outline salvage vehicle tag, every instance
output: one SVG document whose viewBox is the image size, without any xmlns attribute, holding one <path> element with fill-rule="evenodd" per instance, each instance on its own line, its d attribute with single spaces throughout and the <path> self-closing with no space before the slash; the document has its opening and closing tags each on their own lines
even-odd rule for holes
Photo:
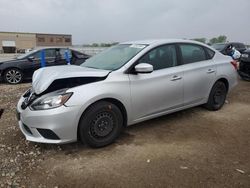
<svg viewBox="0 0 250 188">
<path fill-rule="evenodd" d="M 145 48 L 145 45 L 135 44 L 130 45 L 131 48 L 139 48 L 140 49 Z"/>
</svg>

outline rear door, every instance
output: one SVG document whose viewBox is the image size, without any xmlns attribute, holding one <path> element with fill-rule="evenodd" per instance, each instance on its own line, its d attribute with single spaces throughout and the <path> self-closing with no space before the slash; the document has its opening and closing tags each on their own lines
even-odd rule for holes
<svg viewBox="0 0 250 188">
<path fill-rule="evenodd" d="M 173 45 L 166 45 L 158 47 L 145 54 L 137 63 L 147 63 L 153 65 L 154 69 L 153 73 L 141 74 L 129 74 L 131 89 L 131 95 L 133 115 L 133 120 L 141 120 L 145 118 L 163 113 L 169 110 L 177 108 L 183 105 L 183 72 L 179 68 L 177 58 L 176 47 L 173 43 Z"/>
<path fill-rule="evenodd" d="M 55 66 L 56 64 L 56 50 L 53 48 L 48 48 L 50 49 L 45 49 L 45 56 L 46 66 Z"/>
<path fill-rule="evenodd" d="M 64 48 L 60 48 L 56 49 L 56 60 L 55 64 L 58 65 L 67 65 L 68 63 L 66 55 L 67 57 L 68 55 L 68 58 L 71 64 L 73 63 L 71 61 L 72 57 L 72 53 L 70 49 Z"/>
<path fill-rule="evenodd" d="M 199 45 L 186 43 L 188 44 L 179 44 L 179 48 L 182 60 L 183 75 L 184 81 L 184 106 L 189 105 L 196 104 L 204 102 L 207 98 L 214 83 L 216 75 L 216 66 L 212 59 L 214 52 L 211 50 Z"/>
</svg>

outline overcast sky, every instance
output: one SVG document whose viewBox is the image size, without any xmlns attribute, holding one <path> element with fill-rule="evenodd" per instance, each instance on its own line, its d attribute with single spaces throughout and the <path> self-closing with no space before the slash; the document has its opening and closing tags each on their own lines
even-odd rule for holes
<svg viewBox="0 0 250 188">
<path fill-rule="evenodd" d="M 154 0 L 0 0 L 0 31 L 13 31 L 28 32 L 51 33 L 59 33 L 72 34 L 74 44 L 78 44 L 98 42 L 111 42 L 144 39 L 167 38 L 197 38 L 202 37 L 211 38 L 222 34 L 227 35 L 230 41 L 240 41 L 250 44 L 250 0 Z"/>
</svg>

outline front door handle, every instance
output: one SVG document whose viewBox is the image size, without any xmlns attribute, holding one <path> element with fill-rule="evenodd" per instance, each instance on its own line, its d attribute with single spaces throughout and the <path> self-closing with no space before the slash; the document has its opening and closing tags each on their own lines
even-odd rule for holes
<svg viewBox="0 0 250 188">
<path fill-rule="evenodd" d="M 216 71 L 212 69 L 208 69 L 207 72 L 209 74 L 214 73 Z"/>
<path fill-rule="evenodd" d="M 176 75 L 172 77 L 171 80 L 172 81 L 176 81 L 182 79 L 182 77 Z"/>
</svg>

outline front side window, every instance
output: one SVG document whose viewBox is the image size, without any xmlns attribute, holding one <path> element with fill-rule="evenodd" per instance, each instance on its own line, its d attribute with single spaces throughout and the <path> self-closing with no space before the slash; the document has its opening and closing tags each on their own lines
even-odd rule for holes
<svg viewBox="0 0 250 188">
<path fill-rule="evenodd" d="M 84 67 L 99 69 L 110 70 L 115 70 L 120 68 L 124 65 L 141 51 L 148 45 L 134 44 L 119 44 L 104 51 L 90 58 L 84 62 L 81 66 Z"/>
<path fill-rule="evenodd" d="M 39 51 L 35 53 L 30 56 L 34 58 L 37 59 L 41 58 L 41 51 Z"/>
<path fill-rule="evenodd" d="M 140 59 L 138 63 L 147 63 L 152 65 L 154 69 L 154 70 L 158 70 L 175 66 L 177 66 L 177 57 L 175 45 L 166 45 L 155 48 L 146 54 Z"/>
<path fill-rule="evenodd" d="M 180 48 L 182 56 L 183 62 L 183 64 L 187 64 L 197 62 L 203 61 L 207 59 L 206 56 L 206 54 L 203 48 L 203 47 L 197 45 L 187 44 L 180 44 Z"/>
</svg>

